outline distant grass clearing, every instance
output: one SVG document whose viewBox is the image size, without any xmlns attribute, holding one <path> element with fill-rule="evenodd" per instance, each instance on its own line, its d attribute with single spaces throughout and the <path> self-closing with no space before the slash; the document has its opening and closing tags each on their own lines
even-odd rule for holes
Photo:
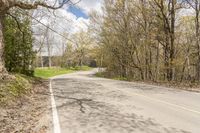
<svg viewBox="0 0 200 133">
<path fill-rule="evenodd" d="M 34 74 L 35 77 L 39 77 L 42 78 L 47 79 L 54 76 L 65 74 L 72 73 L 76 71 L 82 71 L 80 70 L 86 71 L 91 69 L 90 67 L 86 66 L 82 66 L 82 67 L 66 68 L 36 68 Z"/>
</svg>

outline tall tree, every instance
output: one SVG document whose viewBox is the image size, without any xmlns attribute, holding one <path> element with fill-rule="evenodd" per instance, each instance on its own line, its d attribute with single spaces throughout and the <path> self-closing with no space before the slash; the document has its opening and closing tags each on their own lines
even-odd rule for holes
<svg viewBox="0 0 200 133">
<path fill-rule="evenodd" d="M 32 75 L 33 73 L 33 63 L 35 55 L 35 53 L 33 49 L 33 43 L 32 45 L 33 40 L 31 28 L 31 21 L 29 17 L 21 15 L 17 11 L 14 13 L 16 17 L 6 16 L 4 23 L 5 23 L 4 31 L 3 32 L 5 36 L 4 35 L 5 49 L 5 65 L 8 71 L 11 72 L 16 72 L 28 75 Z"/>
<path fill-rule="evenodd" d="M 94 13 L 92 17 L 95 22 L 96 22 L 92 27 L 96 28 L 96 35 L 98 40 L 100 52 L 104 58 L 103 65 L 107 67 L 107 74 L 110 76 L 120 76 L 128 79 L 151 80 L 157 81 L 161 80 L 176 81 L 190 80 L 191 81 L 198 70 L 194 71 L 194 67 L 197 63 L 198 54 L 194 51 L 198 51 L 197 44 L 192 43 L 199 41 L 195 38 L 192 39 L 192 35 L 196 35 L 194 27 L 199 27 L 191 24 L 191 22 L 195 17 L 191 15 L 186 16 L 186 15 L 180 12 L 186 10 L 182 8 L 183 1 L 171 0 L 166 1 L 164 0 L 153 0 L 149 1 L 145 0 L 107 0 L 103 9 L 104 14 L 100 17 Z M 189 21 L 183 21 L 185 17 L 190 18 Z M 200 69 L 197 65 L 196 68 Z"/>
<path fill-rule="evenodd" d="M 25 10 L 36 9 L 40 6 L 52 9 L 56 9 L 60 8 L 65 4 L 69 3 L 71 1 L 69 0 L 63 0 L 59 5 L 55 3 L 52 4 L 54 5 L 50 5 L 45 1 L 40 1 L 38 0 L 34 2 L 30 2 L 17 0 L 0 0 L 0 79 L 4 78 L 5 76 L 6 71 L 3 57 L 4 47 L 3 32 L 4 24 L 3 26 L 3 21 L 5 17 L 5 14 L 11 9 L 16 7 Z M 57 5 L 59 6 L 54 6 Z M 56 2 L 58 2 L 57 0 Z"/>
<path fill-rule="evenodd" d="M 190 6 L 195 12 L 195 35 L 196 39 L 195 37 L 196 42 L 197 52 L 196 51 L 197 55 L 196 70 L 196 74 L 197 80 L 200 80 L 200 24 L 199 20 L 200 12 L 200 0 L 186 0 L 187 2 Z"/>
<path fill-rule="evenodd" d="M 166 76 L 169 81 L 174 79 L 175 68 L 174 68 L 175 50 L 174 42 L 175 40 L 175 18 L 177 9 L 179 9 L 177 5 L 177 1 L 175 0 L 171 0 L 167 1 L 163 0 L 153 0 L 154 4 L 152 5 L 155 7 L 156 11 L 156 13 L 158 17 L 161 21 L 159 22 L 162 22 L 164 35 L 165 38 L 164 50 L 165 55 L 164 56 L 165 60 Z"/>
</svg>

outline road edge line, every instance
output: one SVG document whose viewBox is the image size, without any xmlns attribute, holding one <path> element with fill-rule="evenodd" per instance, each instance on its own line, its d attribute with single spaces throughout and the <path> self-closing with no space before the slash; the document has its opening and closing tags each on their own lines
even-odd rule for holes
<svg viewBox="0 0 200 133">
<path fill-rule="evenodd" d="M 54 133 L 61 133 L 60 125 L 59 122 L 58 113 L 55 100 L 52 88 L 52 79 L 50 79 L 49 84 L 50 93 L 51 97 L 51 103 L 52 111 L 53 121 Z"/>
</svg>

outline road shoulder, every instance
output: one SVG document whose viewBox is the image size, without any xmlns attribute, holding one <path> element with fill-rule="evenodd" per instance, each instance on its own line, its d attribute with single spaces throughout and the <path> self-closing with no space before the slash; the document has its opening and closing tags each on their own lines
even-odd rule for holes
<svg viewBox="0 0 200 133">
<path fill-rule="evenodd" d="M 30 93 L 20 98 L 17 98 L 15 102 L 10 104 L 6 106 L 0 107 L 0 132 L 5 133 L 13 132 L 28 133 L 44 133 L 49 132 L 50 123 L 51 119 L 49 113 L 50 115 L 50 101 L 48 84 L 45 80 L 45 82 L 38 82 L 34 84 L 32 89 Z"/>
</svg>

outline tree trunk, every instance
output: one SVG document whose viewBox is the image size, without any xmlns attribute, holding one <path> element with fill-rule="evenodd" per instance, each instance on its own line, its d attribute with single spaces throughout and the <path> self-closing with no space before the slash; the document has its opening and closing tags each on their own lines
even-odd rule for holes
<svg viewBox="0 0 200 133">
<path fill-rule="evenodd" d="M 198 56 L 197 69 L 197 79 L 199 82 L 200 78 L 200 44 L 198 44 Z"/>
<path fill-rule="evenodd" d="M 175 33 L 175 8 L 176 0 L 172 0 L 171 3 L 171 26 L 170 41 L 171 41 L 170 44 L 170 73 L 169 80 L 174 80 L 174 57 L 175 59 L 174 54 L 175 49 L 174 47 Z"/>
<path fill-rule="evenodd" d="M 196 42 L 198 53 L 197 51 L 198 58 L 197 56 L 198 60 L 197 58 L 196 74 L 196 77 L 199 82 L 200 79 L 200 44 L 198 43 L 200 43 L 199 39 L 200 35 L 199 31 L 200 27 L 199 22 L 199 13 L 200 9 L 199 8 L 200 4 L 199 6 L 200 3 L 196 0 L 195 9 L 196 15 L 195 20 L 196 34 Z"/>
<path fill-rule="evenodd" d="M 156 51 L 156 63 L 157 65 L 155 67 L 155 77 L 154 81 L 158 82 L 156 81 L 158 81 L 160 77 L 159 78 L 160 74 L 159 76 L 160 62 L 159 58 L 160 54 L 160 45 L 158 41 L 157 51 L 156 49 L 157 53 Z"/>
<path fill-rule="evenodd" d="M 4 47 L 3 32 L 3 22 L 4 16 L 1 16 L 0 14 L 0 79 L 4 79 L 7 74 L 6 68 L 5 67 L 3 54 L 4 52 Z"/>
</svg>

